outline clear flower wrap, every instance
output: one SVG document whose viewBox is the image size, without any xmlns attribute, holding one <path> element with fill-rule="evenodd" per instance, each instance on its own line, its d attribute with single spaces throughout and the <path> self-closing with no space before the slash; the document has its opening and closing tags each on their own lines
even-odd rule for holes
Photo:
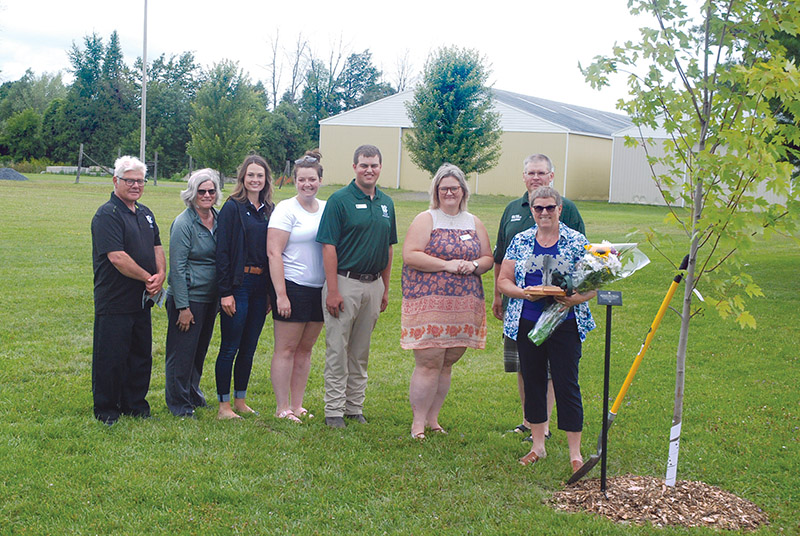
<svg viewBox="0 0 800 536">
<path fill-rule="evenodd" d="M 562 288 L 568 296 L 577 293 L 584 293 L 601 288 L 609 284 L 629 276 L 649 263 L 649 258 L 637 248 L 637 243 L 612 244 L 604 240 L 601 244 L 591 244 L 584 246 L 586 250 L 582 259 L 578 261 L 571 274 L 554 273 L 552 277 L 553 284 Z M 570 309 L 557 302 L 545 307 L 534 328 L 528 334 L 529 339 L 538 346 L 542 344 L 566 318 Z"/>
</svg>

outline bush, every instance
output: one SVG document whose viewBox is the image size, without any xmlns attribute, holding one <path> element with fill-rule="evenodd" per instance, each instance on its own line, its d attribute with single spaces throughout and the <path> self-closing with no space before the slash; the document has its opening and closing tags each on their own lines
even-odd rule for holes
<svg viewBox="0 0 800 536">
<path fill-rule="evenodd" d="M 25 160 L 17 162 L 11 162 L 6 165 L 21 173 L 41 173 L 46 171 L 47 166 L 60 165 L 47 158 L 43 158 L 39 159 L 35 158 L 31 158 L 30 160 Z"/>
</svg>

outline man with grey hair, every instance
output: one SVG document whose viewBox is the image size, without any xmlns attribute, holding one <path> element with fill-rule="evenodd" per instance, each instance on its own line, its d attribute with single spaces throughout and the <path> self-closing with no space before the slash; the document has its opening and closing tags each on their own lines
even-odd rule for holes
<svg viewBox="0 0 800 536">
<path fill-rule="evenodd" d="M 146 165 L 135 157 L 123 156 L 116 160 L 113 179 L 114 189 L 109 201 L 98 209 L 91 223 L 93 256 L 95 312 L 92 369 L 92 387 L 95 417 L 110 426 L 122 415 L 146 418 L 150 416 L 150 407 L 145 398 L 149 389 L 152 363 L 152 334 L 150 309 L 154 301 L 161 296 L 166 272 L 166 262 L 157 225 L 152 212 L 145 206 L 138 203 L 145 184 Z"/>
<path fill-rule="evenodd" d="M 523 161 L 523 181 L 527 189 L 522 197 L 510 202 L 505 209 L 500 222 L 494 253 L 495 269 L 494 268 L 495 286 L 492 310 L 496 319 L 503 320 L 506 303 L 497 286 L 497 280 L 506 250 L 512 239 L 516 234 L 532 227 L 534 223 L 528 197 L 530 193 L 542 186 L 552 186 L 555 170 L 551 159 L 543 154 L 532 154 Z M 504 337 L 504 368 L 506 372 L 517 372 L 518 388 L 523 409 L 523 422 L 512 431 L 525 435 L 529 432 L 530 426 L 524 419 L 524 388 L 519 367 L 519 359 L 515 340 Z M 585 234 L 585 226 L 579 211 L 573 202 L 562 196 L 562 209 L 560 221 L 575 231 Z M 547 403 L 548 417 L 551 412 L 555 402 L 552 379 L 548 383 Z M 548 429 L 546 436 L 551 436 Z"/>
</svg>

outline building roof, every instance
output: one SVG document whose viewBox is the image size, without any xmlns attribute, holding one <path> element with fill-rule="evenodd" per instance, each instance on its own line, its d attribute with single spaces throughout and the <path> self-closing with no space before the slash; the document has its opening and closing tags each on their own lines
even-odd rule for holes
<svg viewBox="0 0 800 536">
<path fill-rule="evenodd" d="M 501 90 L 493 89 L 494 108 L 500 115 L 500 127 L 507 132 L 565 132 L 606 137 L 632 125 L 630 120 L 624 115 L 601 111 Z M 320 125 L 332 125 L 407 128 L 413 127 L 406 110 L 406 103 L 413 99 L 414 90 L 407 90 L 320 121 Z"/>
<path fill-rule="evenodd" d="M 586 134 L 610 137 L 613 133 L 631 125 L 630 121 L 625 115 L 601 111 L 589 108 L 539 98 L 501 90 L 493 89 L 495 100 L 528 116 L 534 118 L 554 124 L 571 133 Z"/>
</svg>

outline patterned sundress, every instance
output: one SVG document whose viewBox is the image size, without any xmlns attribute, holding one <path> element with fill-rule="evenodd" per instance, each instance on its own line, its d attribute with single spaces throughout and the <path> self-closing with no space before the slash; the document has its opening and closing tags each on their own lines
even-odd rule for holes
<svg viewBox="0 0 800 536">
<path fill-rule="evenodd" d="M 463 275 L 444 272 L 420 272 L 404 264 L 402 274 L 402 287 L 401 348 L 407 349 L 466 347 L 480 349 L 485 348 L 486 328 L 486 308 L 481 277 L 475 274 Z M 464 210 L 455 216 L 448 215 L 439 209 L 429 211 L 434 221 L 430 239 L 424 251 L 429 255 L 446 260 L 458 259 L 477 260 L 481 255 L 481 244 L 475 229 L 474 216 Z"/>
</svg>

